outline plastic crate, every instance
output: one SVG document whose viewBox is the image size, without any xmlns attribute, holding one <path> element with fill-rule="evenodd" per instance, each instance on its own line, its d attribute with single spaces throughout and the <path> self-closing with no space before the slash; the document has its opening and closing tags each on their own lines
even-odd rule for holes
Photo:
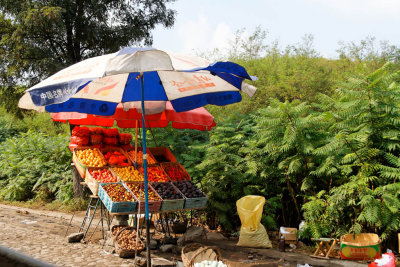
<svg viewBox="0 0 400 267">
<path fill-rule="evenodd" d="M 99 189 L 98 191 L 98 195 L 109 212 L 114 213 L 135 213 L 137 206 L 137 201 L 135 197 L 134 196 L 135 201 L 115 202 L 113 202 L 104 189 L 103 186 L 113 184 L 121 184 L 127 191 L 131 193 L 129 189 L 127 189 L 125 185 L 121 183 L 100 183 Z"/>
<path fill-rule="evenodd" d="M 207 199 L 207 198 L 203 192 L 202 193 L 204 197 L 189 198 L 183 193 L 181 193 L 185 196 L 185 200 L 184 209 L 191 209 L 204 208 L 206 207 Z M 174 186 L 178 187 L 176 186 L 176 182 L 173 182 Z"/>
<path fill-rule="evenodd" d="M 183 197 L 180 199 L 163 199 L 160 211 L 165 211 L 180 210 L 184 208 L 185 198 L 185 196 L 181 193 L 179 189 L 172 184 L 173 183 L 168 182 L 177 192 L 177 193 L 181 195 Z M 155 184 L 162 184 L 160 183 L 152 183 L 153 189 Z M 155 191 L 158 193 L 156 189 Z"/>
<path fill-rule="evenodd" d="M 153 213 L 156 212 L 160 211 L 160 210 L 162 203 L 162 199 L 158 194 L 152 187 L 149 183 L 148 185 L 148 190 L 151 190 L 158 196 L 159 200 L 155 201 L 150 201 L 148 202 L 149 212 Z M 132 184 L 138 184 L 142 187 L 140 188 L 144 188 L 144 183 L 142 182 L 131 182 L 129 183 L 125 183 L 128 189 L 135 197 L 138 201 L 138 203 L 137 212 L 141 214 L 145 213 L 145 200 L 140 200 L 138 196 L 129 189 L 129 185 Z M 139 210 L 140 208 L 140 212 Z"/>
<path fill-rule="evenodd" d="M 158 163 L 169 162 L 175 162 L 177 161 L 175 157 L 170 150 L 166 147 L 149 147 L 150 152 L 151 152 L 155 159 Z"/>
<path fill-rule="evenodd" d="M 198 198 L 186 198 L 185 201 L 184 209 L 189 209 L 204 208 L 206 207 L 207 199 L 207 197 L 200 197 Z"/>
</svg>

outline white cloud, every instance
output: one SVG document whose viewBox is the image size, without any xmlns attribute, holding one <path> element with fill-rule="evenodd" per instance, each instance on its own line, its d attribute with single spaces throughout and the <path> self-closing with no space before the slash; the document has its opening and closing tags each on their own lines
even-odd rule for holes
<svg viewBox="0 0 400 267">
<path fill-rule="evenodd" d="M 230 27 L 225 23 L 221 22 L 215 26 L 210 24 L 208 18 L 200 14 L 195 20 L 191 20 L 184 23 L 178 28 L 178 35 L 182 45 L 182 52 L 186 53 L 190 53 L 194 51 L 200 51 L 213 50 L 214 48 L 223 49 L 227 48 L 234 35 L 232 32 Z"/>
<path fill-rule="evenodd" d="M 212 48 L 217 48 L 221 50 L 226 49 L 229 47 L 230 43 L 233 39 L 234 38 L 234 34 L 232 33 L 231 29 L 226 23 L 222 22 L 223 23 L 219 23 L 213 33 L 212 38 L 211 44 Z"/>
</svg>

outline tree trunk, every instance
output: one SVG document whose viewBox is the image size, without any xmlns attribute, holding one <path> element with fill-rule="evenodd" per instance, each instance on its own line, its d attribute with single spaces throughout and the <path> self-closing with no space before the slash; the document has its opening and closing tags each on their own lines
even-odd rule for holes
<svg viewBox="0 0 400 267">
<path fill-rule="evenodd" d="M 290 192 L 292 198 L 295 205 L 296 211 L 298 216 L 298 220 L 301 221 L 301 215 L 298 205 L 294 190 L 290 183 L 288 175 L 286 175 L 286 180 L 288 188 Z"/>
<path fill-rule="evenodd" d="M 82 181 L 81 175 L 78 172 L 75 166 L 76 165 L 72 165 L 72 172 L 73 180 L 74 196 L 75 198 L 79 198 L 83 197 L 84 191 L 84 186 L 80 184 Z"/>
</svg>

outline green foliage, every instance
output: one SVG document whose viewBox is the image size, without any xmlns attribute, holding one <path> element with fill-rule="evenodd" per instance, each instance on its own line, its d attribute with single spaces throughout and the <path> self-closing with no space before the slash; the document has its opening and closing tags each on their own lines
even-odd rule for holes
<svg viewBox="0 0 400 267">
<path fill-rule="evenodd" d="M 71 154 L 67 146 L 67 138 L 62 136 L 58 137 L 49 137 L 43 134 L 30 131 L 8 139 L 0 145 L 0 199 L 12 201 L 16 200 L 20 201 L 35 198 L 50 200 L 69 201 L 73 196 L 72 172 L 70 168 Z"/>
<path fill-rule="evenodd" d="M 400 98 L 400 71 L 393 71 L 392 65 L 388 64 L 367 76 L 356 76 L 350 79 L 337 89 L 335 102 L 325 114 L 332 122 L 330 129 L 334 136 L 324 145 L 315 150 L 314 154 L 329 159 L 333 164 L 335 171 L 331 173 L 330 169 L 319 169 L 315 174 L 322 177 L 332 175 L 342 178 L 334 182 L 335 187 L 328 193 L 308 198 L 309 202 L 304 205 L 305 215 L 314 236 L 323 236 L 327 234 L 325 229 L 331 229 L 328 233 L 338 236 L 347 232 L 357 233 L 362 231 L 373 232 L 379 231 L 384 240 L 400 228 L 399 175 L 399 144 L 400 128 L 397 122 L 400 114 L 400 109 L 398 105 Z"/>
<path fill-rule="evenodd" d="M 165 6 L 174 0 L 145 0 L 123 1 L 115 0 L 99 1 L 45 0 L 41 1 L 23 0 L 0 1 L 0 53 L 2 57 L 2 63 L 0 67 L 0 103 L 6 106 L 9 111 L 17 112 L 16 103 L 21 95 L 21 86 L 29 87 L 44 78 L 67 66 L 87 58 L 117 51 L 122 47 L 143 44 L 152 45 L 152 36 L 151 31 L 159 24 L 165 27 L 171 27 L 175 19 L 175 12 Z"/>
<path fill-rule="evenodd" d="M 244 142 L 248 136 L 252 134 L 252 130 L 251 123 L 243 118 L 234 118 L 222 125 L 215 128 L 211 137 L 209 145 L 206 151 L 206 158 L 202 163 L 197 166 L 199 170 L 205 172 L 203 180 L 209 199 L 209 206 L 217 215 L 219 223 L 229 230 L 233 230 L 238 220 L 236 209 L 236 201 L 247 193 L 251 193 L 253 190 L 257 190 L 257 184 L 249 181 L 250 177 L 246 177 L 242 165 L 242 155 L 239 154 Z"/>
</svg>

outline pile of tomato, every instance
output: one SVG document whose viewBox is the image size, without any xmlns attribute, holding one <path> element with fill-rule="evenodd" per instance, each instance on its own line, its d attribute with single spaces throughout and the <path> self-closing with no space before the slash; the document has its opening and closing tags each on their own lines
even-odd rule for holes
<svg viewBox="0 0 400 267">
<path fill-rule="evenodd" d="M 163 166 L 164 170 L 168 175 L 171 180 L 173 181 L 190 180 L 190 178 L 186 171 L 183 170 L 179 165 L 175 164 L 164 164 Z"/>
<path fill-rule="evenodd" d="M 129 166 L 130 164 L 128 159 L 125 155 L 118 151 L 108 151 L 104 156 L 104 157 L 109 165 L 120 166 Z"/>
<path fill-rule="evenodd" d="M 147 167 L 147 177 L 149 182 L 166 182 L 168 181 L 168 177 L 165 173 L 160 167 L 154 166 L 152 167 Z M 140 173 L 144 174 L 144 168 L 142 167 L 139 168 Z"/>
<path fill-rule="evenodd" d="M 117 182 L 117 178 L 113 176 L 109 169 L 100 169 L 96 170 L 90 169 L 89 172 L 93 178 L 97 181 L 101 183 L 106 183 Z"/>
</svg>

